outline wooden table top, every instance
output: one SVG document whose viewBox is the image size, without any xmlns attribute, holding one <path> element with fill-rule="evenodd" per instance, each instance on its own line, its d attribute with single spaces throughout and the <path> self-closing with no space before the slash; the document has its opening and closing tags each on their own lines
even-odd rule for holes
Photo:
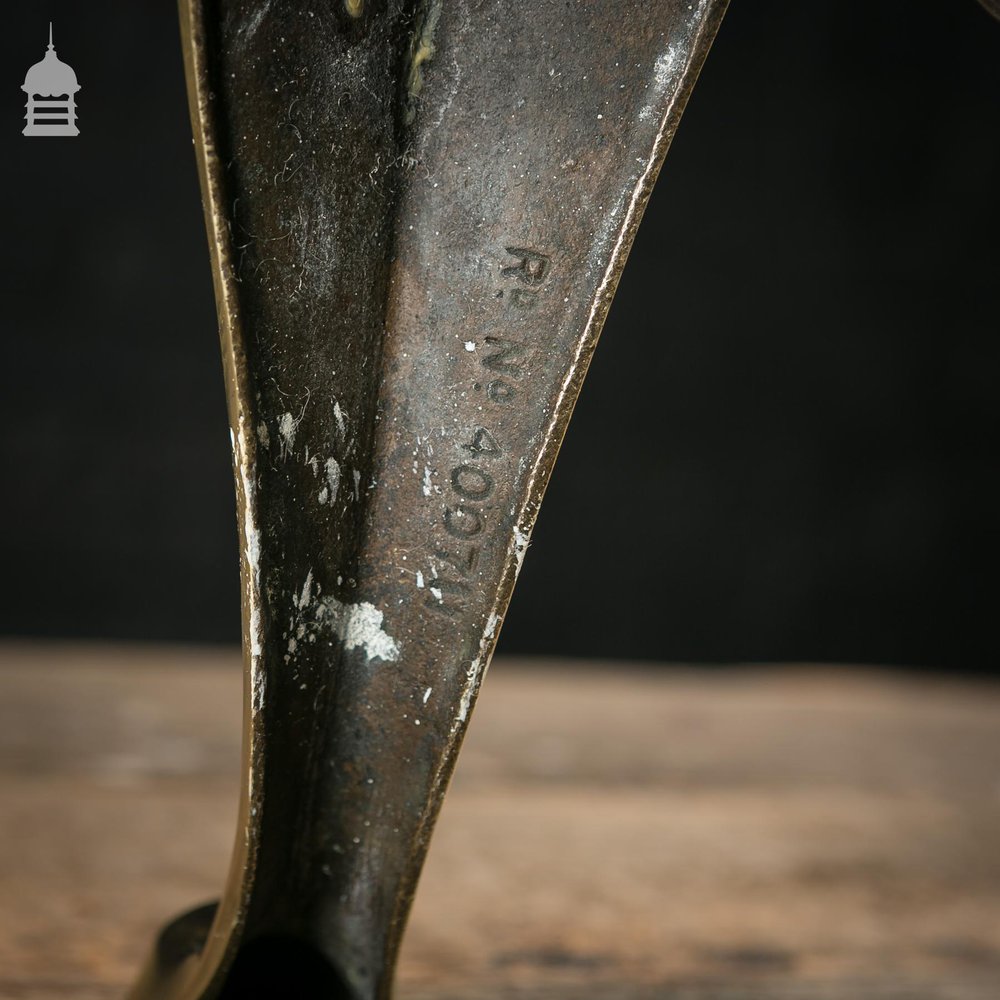
<svg viewBox="0 0 1000 1000">
<path fill-rule="evenodd" d="M 1000 998 L 1000 685 L 857 669 L 755 668 L 704 670 L 500 660 L 492 666 L 434 841 L 405 943 L 397 993 L 405 1000 L 993 1000 Z M 0 655 L 0 998 L 99 1000 L 122 996 L 161 922 L 219 892 L 235 824 L 241 702 L 239 656 L 233 649 L 3 644 Z"/>
</svg>

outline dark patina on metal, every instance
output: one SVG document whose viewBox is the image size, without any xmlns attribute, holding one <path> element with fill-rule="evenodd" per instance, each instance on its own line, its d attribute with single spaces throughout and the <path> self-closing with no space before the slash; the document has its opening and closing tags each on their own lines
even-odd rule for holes
<svg viewBox="0 0 1000 1000">
<path fill-rule="evenodd" d="M 218 302 L 241 532 L 246 701 L 244 794 L 229 883 L 220 904 L 182 917 L 163 932 L 133 997 L 140 999 L 315 995 L 367 1000 L 389 997 L 395 959 L 431 830 L 503 618 L 552 466 L 648 195 L 725 6 L 725 0 L 527 3 L 474 0 L 333 0 L 309 5 L 282 0 L 181 0 L 181 18 L 192 111 Z"/>
</svg>

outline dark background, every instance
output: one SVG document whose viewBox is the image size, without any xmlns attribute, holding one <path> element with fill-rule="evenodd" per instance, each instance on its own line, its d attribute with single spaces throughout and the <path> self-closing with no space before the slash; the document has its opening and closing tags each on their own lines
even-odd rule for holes
<svg viewBox="0 0 1000 1000">
<path fill-rule="evenodd" d="M 734 0 L 661 176 L 551 485 L 500 644 L 504 652 L 700 661 L 791 660 L 858 661 L 989 672 L 998 670 L 998 377 L 1000 373 L 1000 27 L 971 1 L 869 0 L 865 3 Z M 211 286 L 173 3 L 67 2 L 8 4 L 0 39 L 0 218 L 3 228 L 0 406 L 0 634 L 238 641 L 238 565 L 228 437 Z M 58 51 L 80 77 L 79 139 L 23 138 L 23 71 L 43 56 L 50 17 Z"/>
</svg>

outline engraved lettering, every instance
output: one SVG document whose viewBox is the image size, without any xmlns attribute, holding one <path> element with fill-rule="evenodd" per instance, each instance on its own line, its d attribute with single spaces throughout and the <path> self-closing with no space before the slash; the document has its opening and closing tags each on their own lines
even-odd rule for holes
<svg viewBox="0 0 1000 1000">
<path fill-rule="evenodd" d="M 516 395 L 516 391 L 513 385 L 501 379 L 491 381 L 487 387 L 487 394 L 492 401 L 500 403 L 507 403 L 512 402 Z"/>
<path fill-rule="evenodd" d="M 500 409 L 515 404 L 523 387 L 530 392 L 536 344 L 525 336 L 525 343 L 502 336 L 486 336 L 485 329 L 465 343 L 469 365 L 465 370 L 474 394 L 485 391 L 486 397 L 462 393 L 470 420 L 462 438 L 452 439 L 457 462 L 449 468 L 453 505 L 445 508 L 435 531 L 438 537 L 425 549 L 432 573 L 423 596 L 427 607 L 451 620 L 461 613 L 476 593 L 477 569 L 484 544 L 494 544 L 492 519 L 497 516 L 494 508 L 483 506 L 493 497 L 498 509 L 506 505 L 494 499 L 502 493 L 498 468 L 506 470 L 511 457 L 507 421 Z M 522 328 L 528 311 L 536 308 L 546 290 L 552 264 L 551 256 L 527 246 L 506 246 L 507 262 L 500 264 L 501 286 L 482 290 L 495 297 L 497 314 L 488 320 L 501 333 Z M 477 410 L 493 429 L 472 423 Z M 498 410 L 489 411 L 487 401 L 498 406 Z M 448 537 L 441 537 L 441 526 Z"/>
<path fill-rule="evenodd" d="M 506 277 L 512 277 L 528 285 L 538 285 L 543 281 L 549 266 L 550 258 L 546 255 L 528 248 L 506 247 L 507 253 L 519 259 L 517 264 L 504 266 L 501 273 Z"/>
<path fill-rule="evenodd" d="M 461 446 L 466 450 L 478 455 L 482 455 L 497 456 L 501 454 L 501 449 L 492 434 L 486 428 L 480 427 L 473 432 L 471 443 Z"/>
<path fill-rule="evenodd" d="M 451 471 L 451 483 L 454 491 L 465 499 L 477 501 L 487 498 L 494 489 L 494 481 L 489 474 L 473 465 L 462 464 Z"/>
<path fill-rule="evenodd" d="M 446 508 L 444 515 L 444 523 L 445 529 L 452 537 L 464 540 L 477 536 L 483 531 L 483 520 L 480 512 L 463 504 L 459 504 L 456 508 Z"/>
<path fill-rule="evenodd" d="M 478 546 L 470 545 L 467 554 L 463 556 L 441 548 L 435 548 L 434 555 L 436 559 L 449 564 L 463 576 L 467 576 L 472 573 L 477 565 L 480 551 Z"/>
<path fill-rule="evenodd" d="M 429 607 L 444 613 L 449 616 L 454 616 L 462 607 L 461 597 L 453 604 L 448 600 L 458 595 L 466 595 L 470 589 L 469 585 L 460 581 L 451 580 L 446 578 L 433 578 L 428 585 L 428 593 L 424 603 Z"/>
<path fill-rule="evenodd" d="M 493 353 L 485 356 L 481 362 L 483 367 L 500 374 L 504 374 L 519 378 L 524 372 L 525 360 L 520 356 L 527 348 L 522 344 L 502 338 L 487 335 L 485 339 L 488 346 L 499 348 Z"/>
<path fill-rule="evenodd" d="M 516 308 L 523 311 L 527 311 L 533 309 L 537 303 L 538 297 L 538 292 L 526 288 L 516 287 L 510 290 L 510 302 Z"/>
</svg>

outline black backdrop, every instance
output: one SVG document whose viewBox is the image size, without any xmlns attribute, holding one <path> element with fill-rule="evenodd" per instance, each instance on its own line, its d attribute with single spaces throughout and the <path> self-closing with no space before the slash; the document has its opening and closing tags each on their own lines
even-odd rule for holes
<svg viewBox="0 0 1000 1000">
<path fill-rule="evenodd" d="M 662 174 L 549 491 L 500 645 L 504 651 L 702 661 L 774 659 L 862 661 L 981 671 L 997 670 L 998 463 L 1000 272 L 1000 30 L 972 1 L 734 0 Z M 0 400 L 0 632 L 8 634 L 234 641 L 239 635 L 236 543 L 227 431 L 210 280 L 172 3 L 54 2 L 7 4 L 0 34 L 0 218 L 3 228 Z M 49 18 L 60 55 L 80 76 L 80 138 L 52 140 L 22 138 L 23 72 L 44 53 Z"/>
</svg>

